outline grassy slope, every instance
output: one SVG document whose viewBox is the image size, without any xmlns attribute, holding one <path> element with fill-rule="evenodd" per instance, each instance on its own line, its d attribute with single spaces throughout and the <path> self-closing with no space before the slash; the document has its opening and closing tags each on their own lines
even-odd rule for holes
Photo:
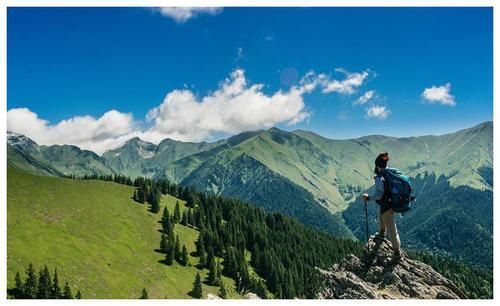
<svg viewBox="0 0 500 306">
<path fill-rule="evenodd" d="M 37 269 L 46 263 L 51 271 L 57 267 L 61 279 L 69 281 L 75 291 L 80 290 L 85 298 L 135 298 L 140 295 L 142 288 L 147 288 L 150 298 L 188 298 L 197 269 L 192 266 L 183 267 L 176 263 L 172 266 L 167 266 L 159 262 L 165 255 L 153 251 L 159 247 L 160 233 L 159 214 L 155 215 L 149 212 L 146 205 L 140 205 L 130 199 L 133 188 L 109 182 L 93 181 L 76 181 L 67 179 L 36 176 L 8 168 L 8 233 L 7 246 L 8 286 L 12 287 L 16 270 L 22 274 L 30 261 Z M 198 235 L 196 230 L 176 224 L 176 231 L 190 252 L 195 250 L 194 242 Z M 176 198 L 168 196 L 162 199 L 162 206 L 167 205 L 171 213 L 175 205 Z M 204 294 L 218 292 L 218 287 L 204 286 Z M 227 288 L 234 288 L 234 282 L 226 278 Z M 198 263 L 198 258 L 190 257 L 190 263 Z M 201 274 L 204 278 L 208 270 L 203 270 Z"/>
</svg>

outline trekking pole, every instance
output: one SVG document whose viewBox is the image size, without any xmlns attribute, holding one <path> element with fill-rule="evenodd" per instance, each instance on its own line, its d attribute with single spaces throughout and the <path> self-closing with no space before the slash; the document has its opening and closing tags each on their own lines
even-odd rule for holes
<svg viewBox="0 0 500 306">
<path fill-rule="evenodd" d="M 365 212 L 365 216 L 366 232 L 366 237 L 368 243 L 369 240 L 369 232 L 368 217 L 367 202 L 365 198 L 364 200 Z"/>
</svg>

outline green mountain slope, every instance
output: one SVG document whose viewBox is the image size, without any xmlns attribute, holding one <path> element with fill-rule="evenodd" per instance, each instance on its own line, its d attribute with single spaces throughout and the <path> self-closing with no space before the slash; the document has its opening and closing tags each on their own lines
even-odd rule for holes
<svg viewBox="0 0 500 306">
<path fill-rule="evenodd" d="M 8 157 L 7 162 L 8 166 L 22 170 L 33 174 L 49 176 L 62 176 L 63 174 L 54 168 L 49 164 L 35 158 L 26 153 L 22 150 L 14 146 L 7 145 L 7 153 Z"/>
<path fill-rule="evenodd" d="M 65 175 L 71 175 L 82 176 L 86 174 L 96 174 L 103 175 L 114 174 L 113 170 L 105 165 L 103 161 L 96 153 L 86 150 L 82 150 L 75 146 L 69 145 L 64 145 L 40 146 L 26 136 L 10 132 L 7 133 L 8 161 L 9 164 L 16 167 L 35 174 L 60 176 Z"/>
<path fill-rule="evenodd" d="M 105 152 L 102 157 L 106 165 L 113 169 L 118 173 L 134 178 L 140 176 L 151 177 L 158 173 L 161 173 L 167 164 L 198 152 L 208 150 L 226 141 L 210 143 L 203 142 L 199 143 L 177 141 L 170 139 L 164 139 L 157 145 L 144 141 L 136 137 L 129 140 L 122 146 L 116 149 Z"/>
<path fill-rule="evenodd" d="M 203 167 L 198 171 L 193 172 L 182 181 L 182 185 L 192 186 L 199 190 L 207 190 L 215 193 L 246 200 L 264 208 L 266 211 L 279 212 L 295 218 L 304 223 L 338 236 L 353 237 L 339 215 L 334 215 L 315 201 L 311 193 L 282 176 L 272 171 L 267 167 L 246 153 L 243 153 L 234 158 L 228 157 L 223 153 L 219 157 L 228 161 L 222 162 L 218 160 L 212 165 Z"/>
<path fill-rule="evenodd" d="M 7 244 L 8 288 L 13 287 L 16 270 L 23 273 L 31 261 L 37 268 L 46 264 L 50 270 L 57 268 L 61 279 L 67 280 L 74 286 L 73 290 L 80 290 L 85 298 L 136 298 L 140 295 L 142 288 L 146 288 L 151 298 L 189 298 L 188 293 L 191 289 L 197 270 L 194 266 L 182 266 L 176 263 L 169 267 L 159 262 L 164 259 L 164 255 L 153 251 L 159 247 L 160 235 L 158 221 L 162 215 L 149 213 L 146 205 L 141 205 L 130 199 L 134 188 L 109 182 L 95 181 L 80 181 L 61 178 L 34 176 L 9 167 L 8 171 Z M 197 238 L 199 232 L 186 226 L 175 225 L 175 231 L 191 253 L 195 251 L 194 242 Z M 166 206 L 173 212 L 176 199 L 170 196 L 162 197 L 161 206 Z M 204 292 L 217 294 L 219 287 L 203 285 Z M 229 291 L 234 287 L 234 280 L 223 278 Z M 196 263 L 199 259 L 189 256 L 190 262 Z M 203 279 L 208 272 L 205 268 L 201 273 Z"/>
</svg>

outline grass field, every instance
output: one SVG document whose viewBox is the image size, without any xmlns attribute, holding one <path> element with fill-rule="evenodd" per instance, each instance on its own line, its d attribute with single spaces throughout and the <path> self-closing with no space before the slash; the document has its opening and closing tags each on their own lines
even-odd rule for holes
<svg viewBox="0 0 500 306">
<path fill-rule="evenodd" d="M 37 270 L 46 264 L 51 272 L 57 267 L 60 279 L 69 281 L 73 291 L 80 290 L 84 298 L 139 298 L 143 287 L 147 290 L 150 298 L 188 298 L 197 271 L 205 278 L 208 270 L 198 270 L 194 265 L 198 262 L 198 258 L 189 256 L 189 261 L 194 266 L 182 266 L 176 263 L 169 267 L 161 262 L 165 255 L 153 251 L 159 247 L 161 213 L 153 214 L 148 211 L 148 206 L 136 203 L 131 198 L 134 188 L 110 182 L 96 181 L 79 181 L 68 179 L 33 175 L 9 168 L 7 183 L 7 250 L 8 288 L 13 287 L 16 270 L 22 275 L 31 261 Z M 177 224 L 174 231 L 180 236 L 181 245 L 185 244 L 189 252 L 193 252 L 198 233 L 195 229 Z M 177 199 L 170 196 L 163 196 L 161 206 L 166 206 L 172 214 Z M 239 297 L 233 290 L 234 280 L 224 278 L 224 282 L 231 298 Z M 220 288 L 203 284 L 203 291 L 205 298 L 208 293 L 217 294 Z"/>
</svg>

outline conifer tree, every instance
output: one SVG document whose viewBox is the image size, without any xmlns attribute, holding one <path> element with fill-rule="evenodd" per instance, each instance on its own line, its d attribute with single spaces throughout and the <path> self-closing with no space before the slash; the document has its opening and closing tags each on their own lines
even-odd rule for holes
<svg viewBox="0 0 500 306">
<path fill-rule="evenodd" d="M 162 227 L 163 232 L 168 236 L 166 237 L 170 239 L 171 236 L 169 235 L 172 233 L 173 229 L 173 225 L 171 221 L 170 215 L 168 210 L 167 207 L 164 207 L 163 213 L 161 221 Z"/>
<path fill-rule="evenodd" d="M 176 201 L 176 204 L 174 209 L 173 218 L 174 223 L 179 223 L 181 216 L 180 210 L 180 206 L 178 201 Z"/>
<path fill-rule="evenodd" d="M 80 290 L 78 290 L 76 295 L 75 298 L 78 299 L 82 299 L 82 296 Z"/>
<path fill-rule="evenodd" d="M 217 267 L 213 256 L 209 262 L 209 273 L 207 277 L 207 281 L 209 285 L 216 285 L 218 281 L 217 276 Z"/>
<path fill-rule="evenodd" d="M 203 237 L 203 233 L 201 231 L 198 238 L 196 245 L 197 254 L 199 257 L 199 267 L 201 268 L 205 267 L 207 263 L 204 245 Z"/>
<path fill-rule="evenodd" d="M 194 216 L 192 210 L 192 208 L 189 208 L 187 214 L 187 224 L 193 227 L 195 227 L 195 223 Z"/>
<path fill-rule="evenodd" d="M 15 279 L 15 285 L 14 294 L 13 292 L 14 297 L 20 299 L 24 298 L 24 292 L 23 283 L 21 278 L 19 272 L 16 272 Z"/>
<path fill-rule="evenodd" d="M 220 280 L 222 283 L 221 279 L 222 281 L 222 270 L 219 259 L 217 259 L 217 274 L 216 272 L 218 280 Z"/>
<path fill-rule="evenodd" d="M 23 293 L 24 291 L 25 298 L 32 299 L 36 298 L 37 292 L 37 281 L 34 269 L 32 264 L 30 263 L 26 272 L 27 276 L 26 280 L 24 284 L 24 288 Z"/>
<path fill-rule="evenodd" d="M 66 281 L 65 285 L 63 289 L 63 293 L 62 298 L 65 299 L 72 299 L 73 297 L 71 291 L 71 290 L 67 281 Z"/>
<path fill-rule="evenodd" d="M 188 253 L 187 249 L 185 245 L 183 245 L 182 250 L 180 256 L 180 263 L 185 266 L 188 264 Z"/>
<path fill-rule="evenodd" d="M 159 187 L 152 187 L 150 191 L 148 202 L 150 203 L 151 207 L 151 211 L 154 213 L 158 213 L 160 209 L 161 192 L 160 191 L 158 188 Z"/>
<path fill-rule="evenodd" d="M 37 298 L 42 299 L 49 299 L 51 296 L 52 287 L 51 283 L 50 274 L 46 265 L 44 268 L 39 270 L 39 276 Z"/>
<path fill-rule="evenodd" d="M 202 297 L 203 293 L 202 289 L 202 285 L 201 278 L 199 272 L 198 272 L 195 278 L 194 285 L 193 283 L 193 288 L 191 293 L 193 297 L 198 298 L 198 299 Z"/>
<path fill-rule="evenodd" d="M 182 216 L 182 218 L 180 222 L 182 225 L 187 226 L 188 218 L 187 214 L 187 210 L 184 210 Z"/>
<path fill-rule="evenodd" d="M 162 233 L 161 237 L 160 246 L 160 250 L 162 253 L 166 253 L 168 248 L 168 241 L 166 235 Z"/>
<path fill-rule="evenodd" d="M 140 298 L 141 299 L 148 299 L 149 297 L 148 298 L 148 293 L 144 287 L 142 290 L 142 292 Z"/>
<path fill-rule="evenodd" d="M 54 274 L 52 285 L 52 287 L 51 298 L 56 299 L 62 298 L 61 297 L 61 289 L 59 286 L 58 276 L 57 269 L 55 269 Z"/>
<path fill-rule="evenodd" d="M 175 258 L 175 248 L 173 239 L 170 239 L 168 245 L 168 247 L 166 251 L 166 257 L 165 261 L 167 265 L 172 265 Z"/>
</svg>

